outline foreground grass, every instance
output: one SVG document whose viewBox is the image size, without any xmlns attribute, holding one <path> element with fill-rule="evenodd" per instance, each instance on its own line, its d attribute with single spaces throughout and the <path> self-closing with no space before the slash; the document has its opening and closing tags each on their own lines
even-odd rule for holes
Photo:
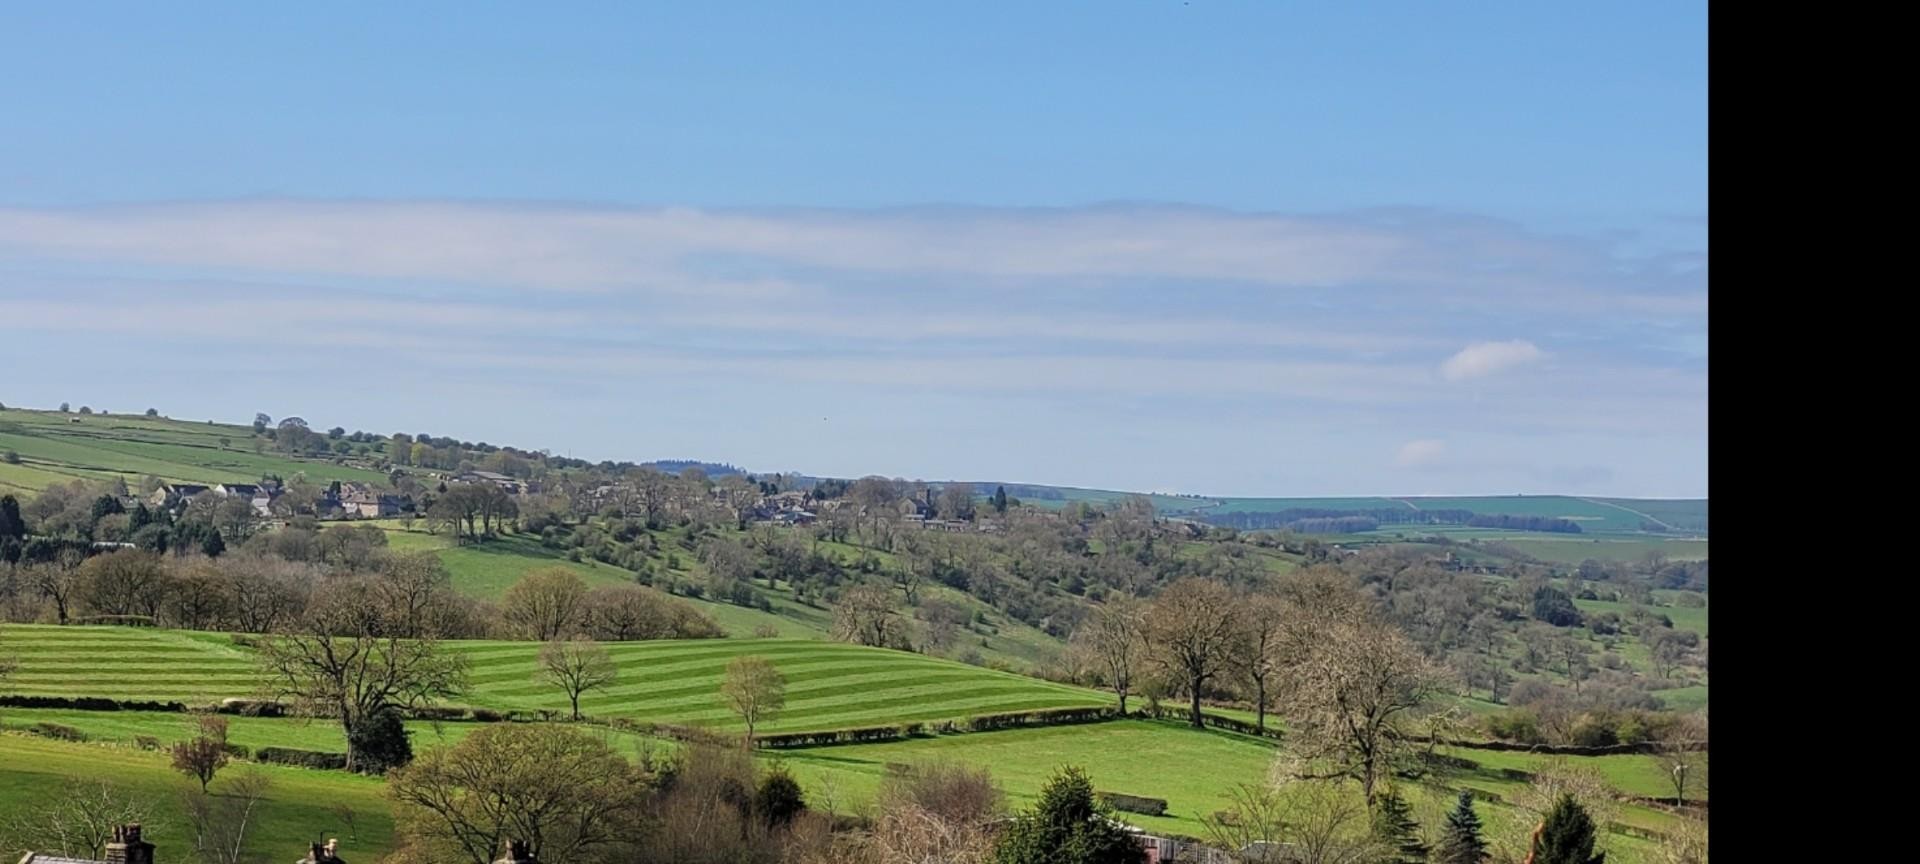
<svg viewBox="0 0 1920 864">
<path fill-rule="evenodd" d="M 1119 816 L 1148 830 L 1201 838 L 1208 836 L 1202 819 L 1229 806 L 1234 785 L 1267 783 L 1277 748 L 1270 742 L 1226 732 L 1198 731 L 1166 721 L 1129 720 L 1086 725 L 1037 728 L 791 751 L 767 757 L 785 763 L 801 781 L 814 805 L 854 813 L 869 807 L 891 764 L 950 762 L 987 768 L 1006 793 L 1009 808 L 1031 807 L 1045 783 L 1060 766 L 1075 765 L 1087 771 L 1096 789 L 1166 799 L 1169 810 L 1161 817 L 1127 813 Z M 1478 808 L 1490 835 L 1521 839 L 1532 827 L 1532 819 L 1513 806 L 1482 803 Z M 1423 824 L 1439 826 L 1454 794 L 1447 788 L 1407 783 L 1401 790 L 1412 801 Z M 1467 785 L 1510 798 L 1524 785 L 1498 776 L 1497 767 L 1524 767 L 1534 764 L 1523 757 L 1445 782 L 1448 787 Z M 1629 838 L 1609 834 L 1610 861 L 1643 862 L 1652 845 Z M 1671 817 L 1645 807 L 1622 807 L 1620 821 L 1657 830 L 1671 825 Z M 1633 770 L 1618 766 L 1609 773 L 1631 774 Z M 1460 754 L 1478 760 L 1484 753 L 1469 751 Z"/>
<path fill-rule="evenodd" d="M 146 839 L 156 845 L 156 857 L 164 861 L 185 861 L 191 858 L 188 828 L 180 803 L 183 792 L 196 784 L 168 767 L 165 754 L 129 748 L 59 742 L 9 732 L 0 734 L 0 814 L 30 813 L 81 780 L 109 780 L 144 803 L 148 817 L 144 822 Z M 391 850 L 393 827 L 381 780 L 337 771 L 318 771 L 267 765 L 247 765 L 267 776 L 272 784 L 244 848 L 257 860 L 289 860 L 304 853 L 315 838 L 338 837 L 348 860 L 376 860 Z M 217 795 L 241 769 L 234 765 L 213 782 L 212 791 Z M 28 850 L 21 848 L 0 848 L 0 859 L 12 860 Z M 355 818 L 349 827 L 336 807 L 350 808 Z"/>
<path fill-rule="evenodd" d="M 932 737 L 877 744 L 761 752 L 762 762 L 785 764 L 802 783 L 811 806 L 843 813 L 867 811 L 891 763 L 952 762 L 986 767 L 1006 792 L 1012 809 L 1031 806 L 1043 784 L 1063 764 L 1087 769 L 1098 789 L 1168 799 L 1170 809 L 1163 818 L 1124 813 L 1122 817 L 1151 831 L 1205 837 L 1204 816 L 1229 806 L 1229 791 L 1238 783 L 1265 783 L 1277 748 L 1270 742 L 1218 731 L 1196 731 L 1171 722 L 1132 720 L 1094 724 Z M 166 769 L 162 755 L 112 745 L 57 742 L 0 732 L 0 809 L 24 805 L 47 778 L 107 777 L 132 785 L 159 805 L 163 818 L 186 780 Z M 378 782 L 345 774 L 263 766 L 279 785 L 275 836 L 304 839 L 325 832 L 345 833 L 324 805 L 343 800 L 362 814 L 358 849 L 386 843 L 385 804 L 378 799 Z M 59 722 L 80 728 L 98 741 L 123 742 L 148 734 L 165 741 L 180 740 L 190 734 L 181 715 L 138 712 L 14 711 L 0 715 L 0 721 L 15 728 L 33 722 Z M 1467 786 L 1513 798 L 1524 785 L 1499 775 L 1498 768 L 1538 769 L 1546 760 L 1536 755 L 1458 751 L 1482 763 L 1482 771 L 1445 778 L 1443 785 L 1403 785 L 1421 823 L 1438 826 L 1451 802 L 1450 787 Z M 270 744 L 336 751 L 344 744 L 334 726 L 286 719 L 232 718 L 232 741 L 254 747 Z M 1571 760 L 1598 769 L 1626 792 L 1654 792 L 1655 772 L 1643 756 Z M 1531 818 L 1510 805 L 1483 803 L 1478 807 L 1492 837 L 1518 841 L 1531 827 Z M 411 724 L 416 750 L 454 743 L 482 724 Z M 674 749 L 671 743 L 594 727 L 581 727 L 631 757 L 645 747 L 659 754 Z M 1610 861 L 1646 862 L 1650 844 L 1609 834 Z M 1657 830 L 1671 827 L 1671 817 L 1642 807 L 1621 807 L 1620 821 Z M 320 801 L 304 808 L 291 802 Z"/>
</svg>

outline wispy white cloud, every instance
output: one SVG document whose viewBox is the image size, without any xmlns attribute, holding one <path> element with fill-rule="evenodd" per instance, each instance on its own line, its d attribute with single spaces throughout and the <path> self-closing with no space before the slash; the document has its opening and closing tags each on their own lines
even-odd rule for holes
<svg viewBox="0 0 1920 864">
<path fill-rule="evenodd" d="M 1443 458 L 1446 450 L 1444 442 L 1436 439 L 1418 439 L 1404 443 L 1396 453 L 1395 465 L 1404 468 L 1420 468 L 1433 466 Z"/>
<path fill-rule="evenodd" d="M 1478 342 L 1469 345 L 1453 355 L 1441 364 L 1440 373 L 1448 381 L 1460 381 L 1487 376 L 1535 362 L 1544 356 L 1542 351 L 1529 341 L 1512 340 L 1501 342 Z"/>
<path fill-rule="evenodd" d="M 1089 427 L 1137 432 L 1138 460 L 1190 447 L 1223 434 L 1224 416 L 1237 442 L 1253 422 L 1285 424 L 1290 434 L 1321 427 L 1423 429 L 1436 437 L 1401 443 L 1330 431 L 1319 445 L 1288 439 L 1257 447 L 1280 463 L 1320 447 L 1386 471 L 1377 454 L 1392 452 L 1392 466 L 1452 481 L 1494 431 L 1546 451 L 1575 431 L 1636 436 L 1643 446 L 1677 446 L 1704 435 L 1705 366 L 1671 344 L 1699 344 L 1704 354 L 1705 262 L 1619 260 L 1602 245 L 1540 235 L 1513 224 L 1437 212 L 1295 215 L 1144 206 L 1020 210 L 983 208 L 868 210 L 611 209 L 455 202 L 239 201 L 81 209 L 0 209 L 0 347 L 90 335 L 137 339 L 162 378 L 197 369 L 243 369 L 267 379 L 308 369 L 336 348 L 368 349 L 405 375 L 378 376 L 385 386 L 424 387 L 436 397 L 486 391 L 504 381 L 567 383 L 609 401 L 680 387 L 681 421 L 710 429 L 698 405 L 714 413 L 745 405 L 833 403 L 837 417 L 863 410 L 874 419 L 939 399 L 943 410 L 1026 423 L 1036 405 L 1064 406 L 1034 435 L 1076 441 Z M 1478 381 L 1471 405 L 1456 388 L 1435 388 L 1435 360 L 1460 346 L 1458 333 L 1492 329 L 1529 334 L 1554 349 L 1541 375 L 1504 375 L 1548 356 L 1533 340 L 1474 342 L 1437 364 L 1444 382 Z M 1616 463 L 1541 477 L 1600 483 L 1628 475 Z M 901 458 L 943 459 L 938 447 L 888 439 Z M 781 458 L 785 467 L 805 467 L 805 449 Z"/>
<path fill-rule="evenodd" d="M 1363 214 L 1308 216 L 1165 207 L 1103 207 L 1060 209 L 743 210 L 625 209 L 471 203 L 273 200 L 67 209 L 0 209 L 0 252 L 58 259 L 381 278 L 447 280 L 527 288 L 672 292 L 737 288 L 766 294 L 787 287 L 780 281 L 721 274 L 773 265 L 854 273 L 939 275 L 988 279 L 1191 279 L 1312 288 L 1410 287 L 1491 293 L 1517 300 L 1533 294 L 1597 289 L 1612 265 L 1598 250 L 1498 222 L 1441 214 Z"/>
</svg>

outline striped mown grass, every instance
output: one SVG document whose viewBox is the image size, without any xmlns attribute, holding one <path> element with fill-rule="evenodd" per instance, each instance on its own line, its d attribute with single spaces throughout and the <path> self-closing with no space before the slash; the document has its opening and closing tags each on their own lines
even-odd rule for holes
<svg viewBox="0 0 1920 864">
<path fill-rule="evenodd" d="M 25 695 L 98 696 L 118 699 L 202 702 L 253 694 L 259 679 L 251 652 L 233 644 L 225 634 L 124 627 L 28 625 L 0 626 L 0 650 L 17 658 L 21 666 L 7 682 L 7 692 Z"/>
<path fill-rule="evenodd" d="M 718 695 L 726 665 L 737 656 L 752 655 L 765 657 L 787 677 L 786 707 L 777 719 L 760 727 L 767 732 L 809 731 L 944 720 L 979 714 L 1108 704 L 1102 693 L 903 652 L 797 639 L 623 642 L 606 646 L 620 668 L 619 680 L 607 689 L 590 693 L 581 702 L 585 714 L 733 730 L 740 725 Z M 489 707 L 562 710 L 567 706 L 563 693 L 534 679 L 538 646 L 530 643 L 469 642 L 451 644 L 469 659 L 473 703 Z"/>
<path fill-rule="evenodd" d="M 742 655 L 764 656 L 787 676 L 786 709 L 762 730 L 769 732 L 810 731 L 936 721 L 990 713 L 1109 704 L 1103 693 L 903 652 L 800 639 L 729 639 L 611 643 L 606 646 L 620 670 L 613 686 L 586 694 L 581 709 L 590 715 L 734 730 L 741 726 L 718 694 L 727 663 Z M 260 678 L 250 650 L 236 645 L 225 634 L 133 628 L 32 626 L 0 627 L 5 651 L 18 657 L 21 666 L 9 683 L 11 692 L 27 695 L 88 696 L 207 704 L 227 697 L 255 695 Z M 458 640 L 445 645 L 468 660 L 471 690 L 460 702 L 483 708 L 564 710 L 569 706 L 562 690 L 536 680 L 538 643 Z"/>
</svg>

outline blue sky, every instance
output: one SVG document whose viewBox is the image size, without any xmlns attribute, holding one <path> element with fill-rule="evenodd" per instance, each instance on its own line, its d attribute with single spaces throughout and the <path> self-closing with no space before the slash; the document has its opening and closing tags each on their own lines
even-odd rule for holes
<svg viewBox="0 0 1920 864">
<path fill-rule="evenodd" d="M 246 419 L 256 410 L 377 431 L 425 431 L 603 458 L 707 457 L 769 471 L 1006 479 L 1132 489 L 1275 495 L 1543 493 L 1697 497 L 1706 489 L 1706 43 L 1704 3 L 1289 4 L 1179 1 L 1066 4 L 569 4 L 558 12 L 508 4 L 181 5 L 8 8 L 0 36 L 0 360 L 14 367 L 0 401 Z"/>
</svg>

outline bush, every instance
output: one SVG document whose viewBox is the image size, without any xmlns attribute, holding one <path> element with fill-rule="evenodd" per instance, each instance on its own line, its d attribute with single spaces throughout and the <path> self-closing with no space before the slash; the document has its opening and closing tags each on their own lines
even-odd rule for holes
<svg viewBox="0 0 1920 864">
<path fill-rule="evenodd" d="M 409 735 L 397 710 L 386 708 L 364 717 L 348 729 L 348 747 L 354 758 L 355 771 L 371 774 L 383 774 L 389 769 L 403 767 L 413 759 Z"/>
<path fill-rule="evenodd" d="M 281 747 L 263 747 L 255 753 L 256 761 L 317 769 L 340 770 L 345 768 L 347 761 L 347 754 L 305 750 Z"/>
<path fill-rule="evenodd" d="M 1489 733 L 1499 739 L 1529 744 L 1545 743 L 1545 738 L 1540 728 L 1537 716 L 1531 711 L 1511 710 L 1506 712 L 1488 717 L 1485 723 Z"/>
<path fill-rule="evenodd" d="M 753 812 L 770 827 L 784 826 L 790 823 L 796 815 L 805 810 L 805 803 L 801 787 L 783 767 L 776 764 L 765 776 L 756 791 L 753 802 Z"/>
<path fill-rule="evenodd" d="M 1617 732 L 1617 726 L 1613 719 L 1604 715 L 1586 714 L 1577 719 L 1569 736 L 1572 744 L 1594 748 L 1620 744 Z"/>
<path fill-rule="evenodd" d="M 134 739 L 136 746 L 144 750 L 157 750 L 161 748 L 161 743 L 157 737 L 148 735 L 136 735 Z"/>
<path fill-rule="evenodd" d="M 41 708 L 96 711 L 137 711 L 183 713 L 188 709 L 185 704 L 177 702 L 119 700 L 103 697 L 81 697 L 2 695 L 0 699 L 0 707 L 23 708 Z"/>
<path fill-rule="evenodd" d="M 779 749 L 899 740 L 925 733 L 925 725 L 917 723 L 890 726 L 756 736 L 756 746 L 768 749 Z"/>
<path fill-rule="evenodd" d="M 60 724 L 48 722 L 37 722 L 26 728 L 33 734 L 62 741 L 80 742 L 87 740 L 87 736 L 77 728 Z"/>
<path fill-rule="evenodd" d="M 966 720 L 967 731 L 976 732 L 1035 726 L 1063 725 L 1107 720 L 1118 716 L 1117 709 L 1107 707 L 1043 709 L 1038 710 L 973 716 Z"/>
<path fill-rule="evenodd" d="M 251 717 L 282 717 L 287 715 L 287 708 L 284 704 L 269 700 L 256 700 L 236 698 L 230 698 L 222 701 L 214 710 L 218 713 Z"/>
<path fill-rule="evenodd" d="M 1112 808 L 1116 810 L 1153 816 L 1160 816 L 1165 813 L 1168 805 L 1166 800 L 1114 792 L 1095 792 L 1096 796 Z"/>
<path fill-rule="evenodd" d="M 470 713 L 473 721 L 485 723 L 497 723 L 507 719 L 501 712 L 490 709 L 480 708 L 473 708 Z"/>
</svg>

